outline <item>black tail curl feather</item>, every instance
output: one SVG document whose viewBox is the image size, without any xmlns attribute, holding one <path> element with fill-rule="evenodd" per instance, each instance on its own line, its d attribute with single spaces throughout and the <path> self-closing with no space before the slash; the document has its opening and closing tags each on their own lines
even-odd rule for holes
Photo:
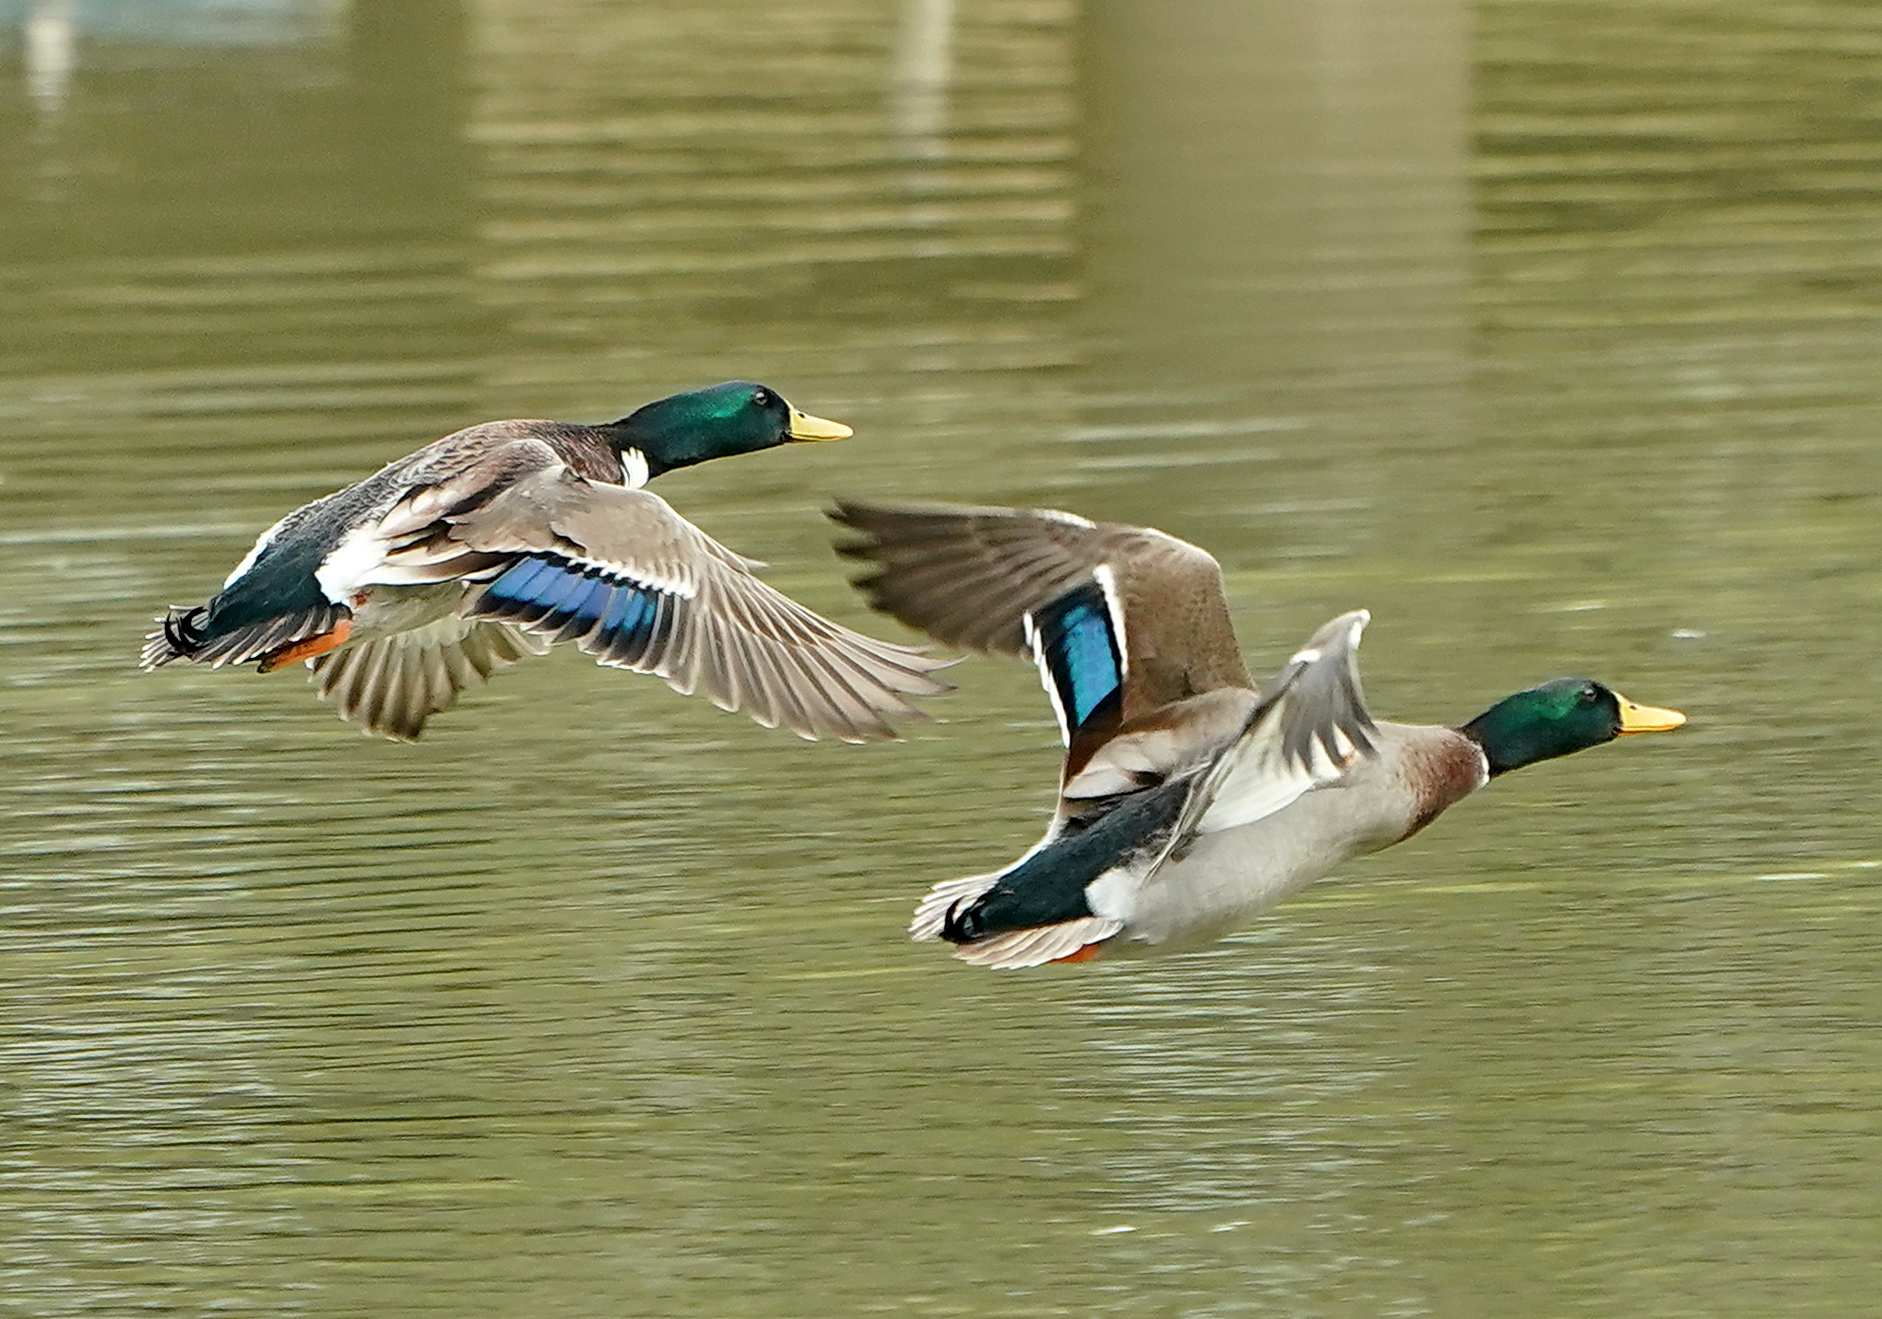
<svg viewBox="0 0 1882 1319">
<path fill-rule="evenodd" d="M 1000 874 L 985 891 L 961 901 L 949 910 L 940 932 L 942 938 L 957 944 L 971 943 L 1003 932 L 1031 928 L 1094 915 L 1087 896 L 1089 886 L 1109 870 L 1128 867 L 1165 844 L 1193 785 L 1186 777 L 1119 798 L 1116 807 L 1074 832 L 1065 831 Z"/>
<path fill-rule="evenodd" d="M 159 627 L 148 636 L 140 658 L 140 666 L 148 670 L 181 658 L 192 658 L 200 652 L 208 639 L 203 625 L 207 615 L 207 606 L 172 606 L 158 621 Z"/>
<path fill-rule="evenodd" d="M 208 612 L 206 606 L 172 607 L 162 621 L 163 634 L 166 645 L 179 656 L 189 656 L 201 649 L 206 639 L 202 624 Z"/>
</svg>

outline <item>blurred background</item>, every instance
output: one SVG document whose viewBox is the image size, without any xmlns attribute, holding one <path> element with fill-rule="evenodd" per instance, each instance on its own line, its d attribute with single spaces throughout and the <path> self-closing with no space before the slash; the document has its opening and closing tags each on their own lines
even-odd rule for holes
<svg viewBox="0 0 1882 1319">
<path fill-rule="evenodd" d="M 1876 693 L 1882 674 L 1882 7 L 1857 0 L 709 0 L 0 0 L 0 1314 L 337 1315 L 1851 1316 L 1874 1306 L 1882 1174 Z M 1516 775 L 1402 848 L 1349 868 L 1217 949 L 1162 961 L 989 975 L 903 939 L 911 903 L 935 879 L 999 866 L 1037 837 L 1058 759 L 1050 713 L 1023 667 L 973 659 L 900 746 L 807 745 L 566 653 L 502 674 L 410 747 L 362 739 L 290 673 L 132 671 L 140 637 L 162 605 L 202 600 L 274 518 L 453 428 L 499 416 L 607 420 L 661 394 L 737 375 L 858 428 L 853 439 L 677 473 L 660 490 L 803 601 L 866 628 L 816 510 L 833 494 L 1044 504 L 1164 527 L 1217 553 L 1252 665 L 1265 671 L 1335 611 L 1368 606 L 1367 689 L 1383 716 L 1454 722 L 1541 678 L 1587 672 L 1692 724 Z"/>
</svg>

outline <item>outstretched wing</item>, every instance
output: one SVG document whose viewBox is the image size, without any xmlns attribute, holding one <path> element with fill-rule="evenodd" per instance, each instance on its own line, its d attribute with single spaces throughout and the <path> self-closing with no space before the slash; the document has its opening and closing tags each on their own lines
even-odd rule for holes
<svg viewBox="0 0 1882 1319">
<path fill-rule="evenodd" d="M 403 741 L 416 741 L 430 716 L 450 708 L 462 691 L 487 679 L 493 672 L 523 658 L 547 652 L 548 642 L 504 624 L 449 615 L 414 629 L 390 633 L 329 652 L 309 661 L 321 698 L 335 702 L 342 716 L 368 731 Z"/>
<path fill-rule="evenodd" d="M 965 649 L 1028 657 L 1031 652 L 1021 623 L 1026 613 L 1048 603 L 1083 581 L 1116 550 L 1119 529 L 1057 511 L 947 505 L 884 506 L 840 499 L 828 514 L 838 524 L 862 533 L 867 539 L 838 544 L 838 553 L 869 563 L 874 570 L 855 582 L 873 607 L 945 643 Z"/>
<path fill-rule="evenodd" d="M 841 500 L 829 516 L 865 537 L 839 546 L 839 552 L 872 566 L 856 583 L 873 607 L 944 643 L 968 649 L 1042 659 L 1035 644 L 1042 615 L 1070 610 L 1069 594 L 1083 591 L 1082 618 L 1069 618 L 1075 645 L 1096 662 L 1100 647 L 1116 650 L 1122 719 L 1217 688 L 1252 685 L 1238 651 L 1216 561 L 1204 550 L 1153 529 L 1091 520 L 1058 511 L 943 505 L 887 506 Z"/>
<path fill-rule="evenodd" d="M 942 664 L 917 651 L 862 636 L 795 603 L 754 576 L 751 563 L 710 539 L 651 492 L 588 481 L 565 467 L 524 474 L 495 496 L 471 508 L 443 512 L 450 546 L 432 540 L 411 553 L 436 561 L 452 554 L 452 547 L 501 558 L 465 598 L 463 614 L 507 622 L 554 641 L 571 640 L 604 664 L 657 674 L 682 693 L 701 691 L 721 708 L 743 711 L 764 726 L 783 725 L 809 739 L 828 734 L 849 741 L 895 736 L 883 715 L 919 713 L 904 697 L 936 695 L 948 688 L 930 674 Z"/>
<path fill-rule="evenodd" d="M 1312 789 L 1338 782 L 1361 758 L 1373 754 L 1375 724 L 1366 705 L 1357 670 L 1356 651 L 1370 614 L 1363 610 L 1343 614 L 1322 626 L 1279 672 L 1235 741 L 1196 784 L 1172 835 L 1173 851 L 1197 835 L 1244 826 L 1276 813 Z"/>
</svg>

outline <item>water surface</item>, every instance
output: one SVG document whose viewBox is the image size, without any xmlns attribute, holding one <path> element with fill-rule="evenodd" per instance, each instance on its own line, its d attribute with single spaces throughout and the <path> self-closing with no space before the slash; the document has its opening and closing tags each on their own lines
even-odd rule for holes
<svg viewBox="0 0 1882 1319">
<path fill-rule="evenodd" d="M 723 0 L 707 7 L 501 0 L 466 4 L 0 2 L 0 809 L 0 1310 L 22 1314 L 515 1315 L 1849 1316 L 1874 1304 L 1881 1168 L 1876 823 L 1882 300 L 1882 16 L 1862 3 L 1184 5 L 1011 0 Z M 1373 609 L 1363 663 L 1374 707 L 1395 717 L 1455 721 L 1540 678 L 1586 671 L 1693 724 L 1515 776 L 1403 848 L 1352 867 L 1213 951 L 1162 961 L 991 976 L 902 938 L 912 900 L 935 878 L 998 865 L 1037 836 L 1056 759 L 1050 716 L 1023 668 L 967 662 L 957 694 L 898 746 L 808 746 L 565 653 L 503 675 L 409 748 L 360 738 L 289 674 L 130 671 L 139 636 L 162 604 L 199 599 L 276 516 L 451 428 L 499 415 L 611 418 L 658 394 L 734 375 L 766 380 L 859 437 L 675 474 L 661 489 L 802 600 L 863 625 L 814 510 L 833 493 L 1043 503 L 1161 526 L 1217 553 L 1252 662 L 1264 669 L 1335 611 Z"/>
</svg>

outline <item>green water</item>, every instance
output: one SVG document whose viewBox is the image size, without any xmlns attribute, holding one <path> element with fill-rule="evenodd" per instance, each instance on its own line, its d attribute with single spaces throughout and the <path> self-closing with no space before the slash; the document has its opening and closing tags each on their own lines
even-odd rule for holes
<svg viewBox="0 0 1882 1319">
<path fill-rule="evenodd" d="M 1882 11 L 1867 3 L 1193 0 L 715 0 L 711 3 L 0 0 L 0 1315 L 418 1316 L 1856 1316 L 1874 1308 L 1882 1242 L 1882 852 L 1874 805 L 1882 664 Z M 935 879 L 1001 864 L 1037 836 L 1057 759 L 1049 713 L 1025 670 L 977 660 L 900 746 L 806 745 L 566 653 L 503 674 L 410 748 L 360 738 L 290 673 L 131 671 L 140 635 L 161 605 L 201 599 L 279 514 L 453 428 L 493 416 L 613 417 L 658 394 L 731 376 L 765 380 L 858 438 L 709 465 L 660 489 L 804 601 L 863 625 L 815 509 L 833 493 L 1032 502 L 1158 525 L 1217 552 L 1251 660 L 1264 669 L 1335 611 L 1372 608 L 1363 666 L 1382 715 L 1452 721 L 1543 677 L 1585 671 L 1692 724 L 1515 775 L 1404 847 L 1350 868 L 1215 950 L 1182 958 L 994 976 L 902 938 L 912 901 Z"/>
</svg>

